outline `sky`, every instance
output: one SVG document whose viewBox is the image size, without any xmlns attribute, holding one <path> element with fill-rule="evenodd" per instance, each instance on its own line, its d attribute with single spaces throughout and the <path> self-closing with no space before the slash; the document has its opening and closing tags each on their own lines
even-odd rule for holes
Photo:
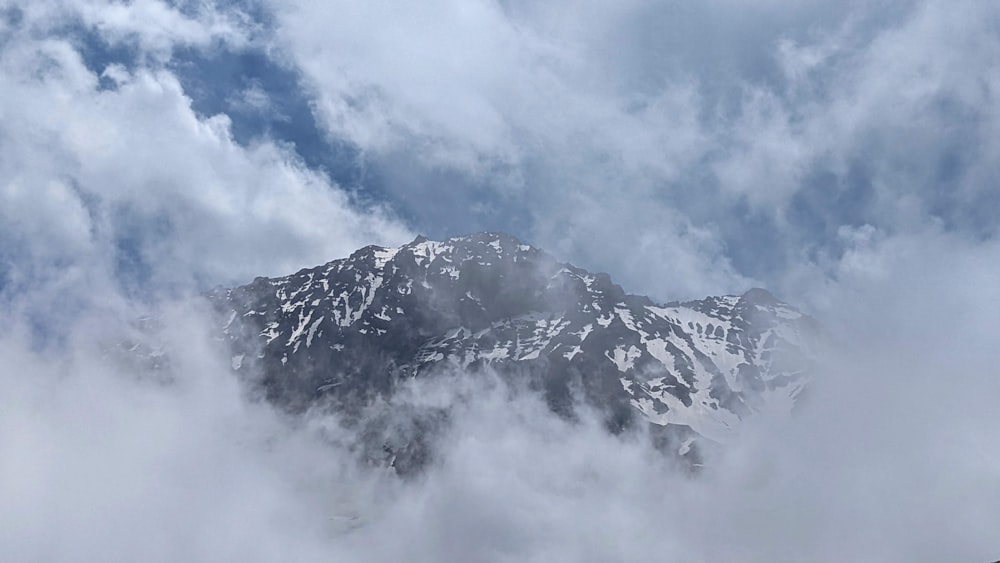
<svg viewBox="0 0 1000 563">
<path fill-rule="evenodd" d="M 1000 559 L 1000 439 L 992 430 L 1000 307 L 1000 5 L 982 0 L 521 1 L 109 0 L 0 0 L 0 305 L 4 367 L 0 373 L 0 556 L 3 560 L 260 560 L 430 561 L 785 560 L 927 561 Z M 485 391 L 450 442 L 448 463 L 417 486 L 353 470 L 329 438 L 329 423 L 292 421 L 246 398 L 211 344 L 205 316 L 191 297 L 210 288 L 288 273 L 332 260 L 368 244 L 399 245 L 421 234 L 437 238 L 501 229 L 580 267 L 608 273 L 628 291 L 668 302 L 763 287 L 822 320 L 840 344 L 796 419 L 756 421 L 702 482 L 680 479 L 638 447 L 547 416 L 530 397 L 504 398 Z M 184 350 L 173 380 L 152 382 L 109 360 L 105 346 L 146 314 L 162 317 L 173 349 Z"/>
</svg>

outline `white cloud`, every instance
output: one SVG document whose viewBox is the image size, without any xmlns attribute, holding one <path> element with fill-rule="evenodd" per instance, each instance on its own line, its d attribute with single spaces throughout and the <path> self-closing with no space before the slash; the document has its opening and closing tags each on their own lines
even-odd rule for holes
<svg viewBox="0 0 1000 563">
<path fill-rule="evenodd" d="M 346 467 L 344 453 L 331 450 L 315 437 L 296 431 L 266 406 L 247 402 L 219 356 L 214 354 L 199 310 L 189 307 L 173 307 L 164 312 L 165 341 L 174 351 L 170 379 L 114 362 L 115 355 L 101 352 L 122 334 L 113 329 L 98 337 L 77 331 L 68 350 L 37 353 L 13 330 L 0 337 L 0 348 L 14 369 L 4 370 L 0 439 L 2 445 L 0 495 L 6 508 L 0 515 L 0 553 L 4 559 L 42 561 L 198 561 L 223 560 L 274 561 L 294 552 L 296 561 L 322 561 L 328 557 L 329 517 L 348 490 L 341 490 L 333 479 Z M 107 329 L 109 318 L 97 319 Z"/>
<path fill-rule="evenodd" d="M 614 60 L 594 51 L 594 41 L 609 47 L 605 36 L 632 6 L 588 6 L 590 16 L 567 23 L 567 32 L 542 16 L 488 2 L 456 3 L 441 1 L 414 6 L 394 2 L 313 4 L 306 2 L 281 2 L 278 44 L 287 49 L 314 89 L 320 118 L 331 134 L 357 143 L 377 165 L 392 168 L 399 155 L 417 161 L 424 170 L 456 170 L 471 186 L 484 181 L 493 192 L 485 198 L 513 201 L 532 216 L 531 232 L 519 233 L 547 247 L 565 246 L 573 238 L 574 258 L 620 269 L 625 248 L 620 238 L 600 239 L 597 231 L 626 227 L 645 221 L 667 239 L 685 238 L 664 187 L 709 150 L 698 124 L 699 102 L 693 82 L 683 77 L 658 92 L 622 92 L 623 85 L 616 81 Z M 734 286 L 702 270 L 695 273 L 710 291 Z M 612 200 L 621 213 L 593 216 L 588 206 Z M 690 262 L 725 263 L 721 256 L 685 258 Z M 661 292 L 689 291 L 690 285 L 669 283 Z M 653 209 L 649 218 L 637 218 L 637 209 Z M 460 206 L 466 199 L 460 195 L 454 212 L 469 213 Z M 448 205 L 449 195 L 442 190 L 440 205 Z M 660 280 L 671 280 L 664 269 Z"/>
<path fill-rule="evenodd" d="M 140 67 L 130 73 L 121 66 L 110 66 L 102 72 L 116 83 L 115 89 L 100 89 L 97 74 L 85 67 L 75 47 L 59 38 L 36 38 L 20 32 L 5 44 L 1 70 L 6 84 L 0 96 L 0 111 L 4 116 L 0 131 L 0 184 L 3 248 L 14 273 L 76 265 L 93 271 L 112 270 L 125 245 L 130 247 L 150 278 L 147 290 L 194 288 L 209 283 L 244 281 L 258 275 L 281 274 L 343 256 L 368 243 L 402 243 L 411 234 L 380 208 L 362 209 L 323 175 L 306 168 L 288 148 L 265 141 L 244 148 L 232 140 L 226 115 L 199 117 L 175 77 L 166 70 Z"/>
<path fill-rule="evenodd" d="M 405 401 L 454 406 L 452 431 L 443 437 L 441 462 L 415 481 L 398 482 L 374 470 L 356 470 L 351 455 L 329 440 L 340 432 L 334 419 L 319 416 L 306 425 L 291 425 L 261 404 L 247 404 L 207 334 L 196 308 L 167 308 L 165 340 L 177 354 L 168 383 L 94 354 L 99 338 L 77 333 L 71 355 L 39 356 L 8 333 L 0 341 L 1 350 L 33 377 L 4 371 L 0 434 L 5 450 L 0 498 L 9 509 L 0 516 L 0 551 L 5 557 L 41 561 L 128 559 L 212 561 L 220 558 L 371 561 L 629 561 L 660 558 L 694 560 L 934 561 L 953 556 L 968 560 L 995 557 L 1000 444 L 990 431 L 997 384 L 988 368 L 997 360 L 989 344 L 996 310 L 966 315 L 975 298 L 964 296 L 914 312 L 913 301 L 938 292 L 934 283 L 914 285 L 903 299 L 882 300 L 898 280 L 843 287 L 852 299 L 837 305 L 869 309 L 863 319 L 872 323 L 847 336 L 850 353 L 832 363 L 795 419 L 758 420 L 697 478 L 686 477 L 645 446 L 642 437 L 615 438 L 583 410 L 579 422 L 562 421 L 538 398 L 466 376 L 423 381 Z M 973 274 L 976 252 L 950 264 Z M 968 339 L 940 346 L 942 330 Z M 906 324 L 928 313 L 937 323 Z"/>
<path fill-rule="evenodd" d="M 172 50 L 178 47 L 207 47 L 213 44 L 226 43 L 235 46 L 247 44 L 259 26 L 236 3 L 147 0 L 135 0 L 128 2 L 112 0 L 49 0 L 27 3 L 5 0 L 0 5 L 4 11 L 17 10 L 19 26 L 38 34 L 66 31 L 77 25 L 98 33 L 103 41 L 112 44 L 130 44 L 139 50 L 139 56 L 154 60 L 169 57 Z"/>
<path fill-rule="evenodd" d="M 735 200 L 779 220 L 779 250 L 802 260 L 767 274 L 830 326 L 842 347 L 794 420 L 760 420 L 697 481 L 679 477 L 637 442 L 617 441 L 587 419 L 577 426 L 555 418 L 535 399 L 485 392 L 458 411 L 442 465 L 409 485 L 354 468 L 328 439 L 336 421 L 320 417 L 298 426 L 243 396 L 197 309 L 165 303 L 159 311 L 176 358 L 171 380 L 153 377 L 105 354 L 127 320 L 149 311 L 120 292 L 121 254 L 136 253 L 148 267 L 145 290 L 154 293 L 286 272 L 334 258 L 369 242 L 398 243 L 409 231 L 383 212 L 365 210 L 280 144 L 234 144 L 226 116 L 198 116 L 175 76 L 158 65 L 174 46 L 243 41 L 254 27 L 216 7 L 191 12 L 160 2 L 25 5 L 22 25 L 4 20 L 0 47 L 0 242 L 5 288 L 0 414 L 0 557 L 6 560 L 110 560 L 598 561 L 677 558 L 683 560 L 985 560 L 997 558 L 1000 448 L 993 429 L 1000 247 L 974 220 L 978 211 L 992 218 L 997 152 L 995 8 L 977 2 L 888 4 L 885 13 L 858 2 L 834 9 L 810 2 L 779 17 L 784 5 L 725 1 L 698 8 L 637 2 L 610 5 L 434 3 L 423 6 L 283 3 L 279 31 L 315 90 L 327 127 L 385 160 L 412 149 L 425 167 L 457 169 L 533 210 L 533 234 L 544 247 L 663 297 L 695 296 L 750 283 L 730 262 Z M 803 180 L 816 162 L 842 176 L 856 159 L 866 164 L 873 195 L 850 222 L 829 208 L 830 231 L 811 243 L 791 217 L 794 199 L 812 189 Z M 148 55 L 137 68 L 86 69 L 76 46 L 56 34 L 59 25 L 79 21 Z M 37 336 L 38 326 L 66 337 L 53 343 Z M 117 87 L 101 90 L 100 73 Z M 951 176 L 945 158 L 959 158 Z M 696 71 L 707 60 L 720 68 Z"/>
<path fill-rule="evenodd" d="M 597 235 L 605 231 L 631 232 L 641 224 L 681 249 L 691 228 L 714 240 L 683 262 L 703 264 L 687 278 L 707 292 L 736 290 L 755 277 L 778 287 L 790 262 L 837 249 L 829 244 L 840 225 L 874 224 L 888 230 L 914 228 L 937 216 L 957 229 L 989 231 L 986 207 L 996 172 L 996 88 L 989 86 L 1000 44 L 988 28 L 998 15 L 992 6 L 980 2 L 800 3 L 796 4 L 713 2 L 696 5 L 638 2 L 608 4 L 436 2 L 415 7 L 387 1 L 363 4 L 278 2 L 278 42 L 314 88 L 319 116 L 331 135 L 358 143 L 374 166 L 391 169 L 399 159 L 417 161 L 404 172 L 410 183 L 454 203 L 457 214 L 469 214 L 487 198 L 528 211 L 530 223 L 524 235 L 544 246 L 574 248 L 568 258 L 613 271 L 627 271 L 631 238 Z M 689 295 L 690 287 L 672 282 L 667 266 L 646 278 L 624 277 L 627 286 L 646 292 L 656 279 L 662 296 Z M 436 184 L 441 168 L 456 173 L 471 187 L 464 195 L 458 182 Z M 593 203 L 613 202 L 606 214 L 592 214 Z M 758 242 L 749 234 L 763 224 L 770 233 Z"/>
<path fill-rule="evenodd" d="M 753 553 L 757 560 L 784 559 L 930 561 L 946 558 L 995 559 L 997 547 L 992 532 L 1000 522 L 1000 513 L 992 505 L 1000 494 L 994 478 L 1000 468 L 1000 445 L 989 421 L 998 386 L 992 367 L 1000 359 L 990 342 L 997 330 L 1000 247 L 994 242 L 980 244 L 932 227 L 919 234 L 889 237 L 867 228 L 851 235 L 851 250 L 837 268 L 837 283 L 811 289 L 817 310 L 840 344 L 794 420 L 776 425 L 764 423 L 749 434 L 742 447 L 729 452 L 733 466 L 720 472 L 719 494 L 735 499 L 712 523 L 730 532 L 716 556 Z M 759 479 L 744 480 L 760 471 Z"/>
</svg>

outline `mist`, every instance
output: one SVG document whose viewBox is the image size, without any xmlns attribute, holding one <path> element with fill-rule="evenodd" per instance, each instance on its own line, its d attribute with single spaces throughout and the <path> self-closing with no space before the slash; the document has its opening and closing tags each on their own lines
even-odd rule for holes
<svg viewBox="0 0 1000 563">
<path fill-rule="evenodd" d="M 391 401 L 402 404 L 451 408 L 450 429 L 439 438 L 436 461 L 419 477 L 402 481 L 385 468 L 361 465 L 333 412 L 291 417 L 256 399 L 228 368 L 228 359 L 210 335 L 210 318 L 194 301 L 158 307 L 162 328 L 157 338 L 170 363 L 155 371 L 127 365 L 107 350 L 107 336 L 74 330 L 58 349 L 34 347 L 16 323 L 2 338 L 3 355 L 14 369 L 4 371 L 0 421 L 3 469 L 0 550 L 5 559 L 42 561 L 177 560 L 521 561 L 696 560 L 794 561 L 892 561 L 985 560 L 995 555 L 998 524 L 1000 443 L 991 429 L 993 399 L 1000 388 L 992 373 L 998 357 L 990 342 L 996 319 L 995 246 L 969 246 L 961 242 L 925 240 L 911 246 L 867 251 L 857 262 L 883 266 L 855 272 L 823 294 L 836 343 L 792 417 L 750 418 L 737 438 L 706 460 L 706 469 L 694 475 L 675 467 L 638 433 L 614 436 L 581 404 L 577 421 L 553 415 L 541 397 L 483 374 L 450 373 L 414 382 Z M 933 273 L 922 268 L 930 253 L 944 265 Z M 941 283 L 957 289 L 941 300 Z"/>
<path fill-rule="evenodd" d="M 996 5 L 975 1 L 801 2 L 614 3 L 431 2 L 419 9 L 394 3 L 106 1 L 0 1 L 0 447 L 0 561 L 717 561 L 985 561 L 1000 557 L 1000 441 L 992 417 L 1000 391 L 1000 248 L 996 235 L 1000 107 Z M 359 460 L 356 439 L 333 411 L 288 414 L 261 400 L 251 374 L 235 375 L 201 293 L 326 262 L 369 244 L 399 245 L 421 232 L 437 237 L 501 228 L 577 266 L 610 273 L 626 290 L 666 301 L 765 287 L 819 320 L 829 333 L 830 347 L 793 415 L 752 417 L 693 474 L 650 448 L 642 429 L 614 437 L 584 404 L 573 421 L 553 414 L 540 396 L 486 374 L 450 373 L 414 381 L 386 407 L 446 407 L 451 414 L 427 471 L 409 479 Z M 242 63 L 230 85 L 214 63 L 234 59 Z M 348 155 L 317 164 L 305 157 L 336 150 Z"/>
</svg>

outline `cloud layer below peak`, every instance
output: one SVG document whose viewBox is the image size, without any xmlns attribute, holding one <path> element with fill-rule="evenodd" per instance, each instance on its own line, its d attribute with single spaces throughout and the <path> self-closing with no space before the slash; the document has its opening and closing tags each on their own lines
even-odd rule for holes
<svg viewBox="0 0 1000 563">
<path fill-rule="evenodd" d="M 986 560 L 998 557 L 1000 445 L 993 434 L 1000 250 L 996 238 L 1000 169 L 1000 7 L 978 1 L 797 2 L 487 2 L 195 1 L 0 1 L 0 310 L 6 323 L 0 347 L 0 507 L 0 560 L 167 560 L 539 561 L 680 560 Z M 678 476 L 636 443 L 610 437 L 585 419 L 576 425 L 551 416 L 536 399 L 483 389 L 444 439 L 448 459 L 421 482 L 408 484 L 348 464 L 332 418 L 290 419 L 246 397 L 209 333 L 210 320 L 183 295 L 327 262 L 368 244 L 400 244 L 420 231 L 435 237 L 501 228 L 591 271 L 608 271 L 629 290 L 663 300 L 694 298 L 763 284 L 822 319 L 841 345 L 794 420 L 757 420 L 700 481 Z M 107 354 L 144 314 L 163 318 L 165 339 L 179 353 L 173 379 L 156 378 Z"/>
</svg>

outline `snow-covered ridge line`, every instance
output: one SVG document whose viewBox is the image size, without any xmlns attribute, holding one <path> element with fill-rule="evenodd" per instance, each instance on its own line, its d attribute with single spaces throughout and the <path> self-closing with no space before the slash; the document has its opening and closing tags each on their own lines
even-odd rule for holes
<svg viewBox="0 0 1000 563">
<path fill-rule="evenodd" d="M 656 304 L 644 297 L 626 294 L 607 274 L 594 274 L 567 264 L 504 233 L 481 233 L 438 242 L 421 237 L 399 248 L 365 247 L 342 259 L 276 279 L 257 278 L 253 284 L 213 294 L 223 319 L 219 326 L 233 347 L 234 370 L 261 370 L 269 390 L 282 400 L 306 404 L 319 398 L 341 400 L 391 393 L 399 380 L 453 367 L 474 371 L 487 368 L 539 379 L 551 404 L 564 405 L 577 387 L 584 389 L 584 399 L 621 417 L 645 420 L 655 425 L 686 428 L 711 440 L 724 440 L 743 418 L 778 403 L 792 404 L 811 368 L 815 321 L 762 290 L 683 303 Z"/>
</svg>

